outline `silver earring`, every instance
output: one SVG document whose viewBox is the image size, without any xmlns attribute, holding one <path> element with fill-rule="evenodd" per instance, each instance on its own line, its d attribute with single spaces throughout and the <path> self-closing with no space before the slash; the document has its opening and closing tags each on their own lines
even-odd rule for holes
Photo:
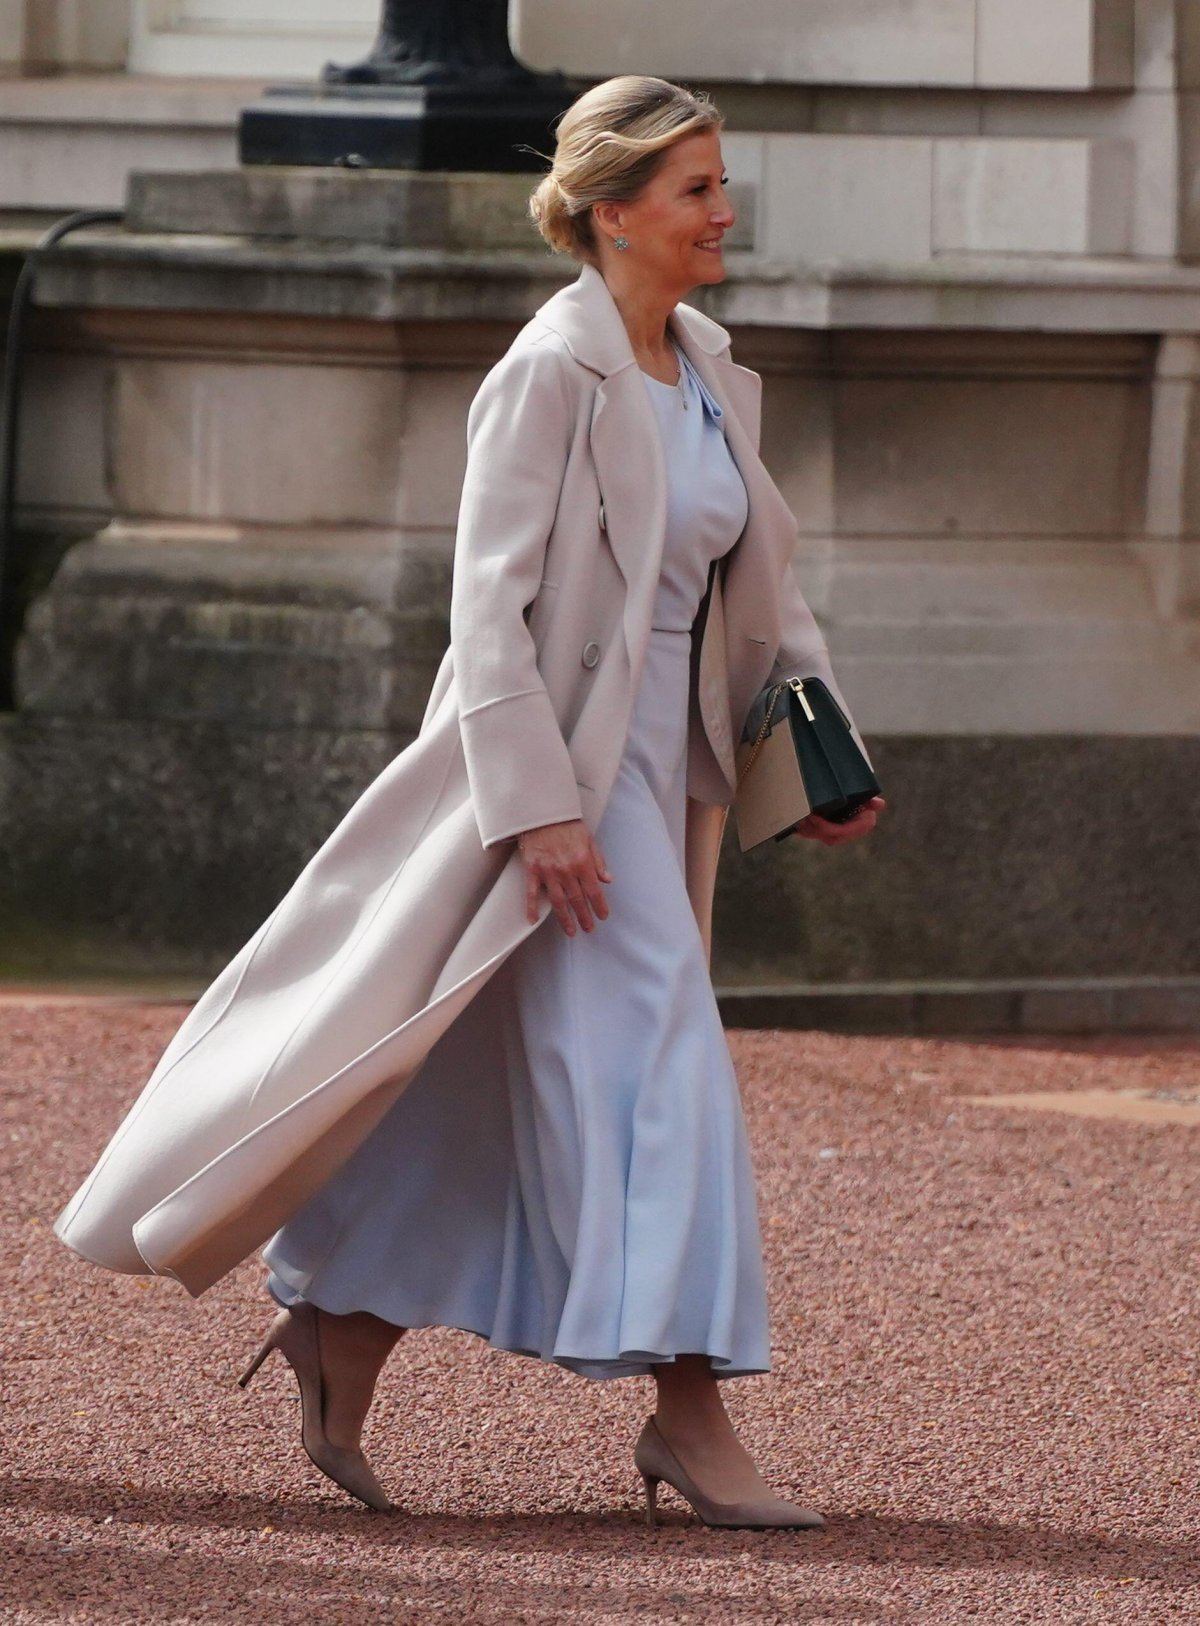
<svg viewBox="0 0 1200 1626">
<path fill-rule="evenodd" d="M 623 251 L 629 248 L 629 241 L 623 234 L 614 239 L 614 245 L 617 250 Z"/>
</svg>

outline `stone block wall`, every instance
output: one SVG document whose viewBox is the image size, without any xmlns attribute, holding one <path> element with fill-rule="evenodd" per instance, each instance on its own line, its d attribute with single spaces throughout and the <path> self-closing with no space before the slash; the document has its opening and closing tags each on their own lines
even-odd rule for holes
<svg viewBox="0 0 1200 1626">
<path fill-rule="evenodd" d="M 699 0 L 663 7 L 512 0 L 512 39 L 528 62 L 593 78 L 631 68 L 710 86 L 728 119 L 723 144 L 739 217 L 726 284 L 696 298 L 733 332 L 735 358 L 764 375 L 764 455 L 800 523 L 794 570 L 824 627 L 844 689 L 872 746 L 892 809 L 874 842 L 841 854 L 802 844 L 741 856 L 730 829 L 717 902 L 715 977 L 763 1017 L 772 987 L 853 990 L 879 1013 L 906 999 L 952 1023 L 946 985 L 988 983 L 977 1007 L 1070 1016 L 1046 991 L 1070 978 L 1082 1011 L 1149 1011 L 1168 981 L 1200 977 L 1195 841 L 1200 701 L 1200 358 L 1200 40 L 1195 0 L 765 0 L 728 28 Z M 233 122 L 249 87 L 177 77 L 202 33 L 216 52 L 204 73 L 270 72 L 270 42 L 368 22 L 310 0 L 302 18 L 277 0 L 178 0 L 136 10 L 134 40 L 146 75 L 11 81 L 0 95 L 0 208 L 37 210 L 130 199 L 129 230 L 78 242 L 43 270 L 28 373 L 21 476 L 23 629 L 13 662 L 18 709 L 0 718 L 0 968 L 215 968 L 257 924 L 366 782 L 413 736 L 444 642 L 466 408 L 482 373 L 569 268 L 539 253 L 514 178 L 244 173 L 233 168 Z M 257 16 L 256 55 L 237 58 L 228 43 Z M 0 55 L 16 11 L 0 0 Z"/>
<path fill-rule="evenodd" d="M 67 251 L 45 274 L 30 373 L 23 512 L 45 530 L 94 517 L 93 539 L 77 541 L 33 597 L 17 653 L 18 710 L 0 724 L 0 908 L 9 924 L 9 965 L 213 967 L 251 932 L 366 782 L 414 736 L 443 647 L 467 405 L 481 376 L 565 271 L 544 260 L 441 273 L 433 255 L 406 267 L 389 247 L 225 244 L 197 254 L 181 241 L 114 234 Z M 741 856 L 730 828 L 717 905 L 716 978 L 727 987 L 908 983 L 1200 974 L 1200 949 L 1186 882 L 1200 716 L 1200 626 L 1193 613 L 1194 351 L 1148 334 L 1135 309 L 1121 333 L 1101 330 L 1090 291 L 1045 295 L 1039 331 L 965 325 L 979 302 L 944 304 L 942 328 L 881 325 L 876 290 L 864 324 L 778 323 L 807 285 L 744 265 L 707 303 L 733 330 L 735 356 L 764 375 L 764 454 L 800 524 L 795 570 L 825 629 L 847 697 L 874 749 L 893 811 L 869 849 L 834 854 L 802 844 Z M 1071 310 L 1093 311 L 1089 333 Z"/>
<path fill-rule="evenodd" d="M 22 72 L 46 73 L 70 69 L 122 69 L 127 61 L 132 0 L 0 0 L 0 68 L 9 73 Z"/>
<path fill-rule="evenodd" d="M 739 16 L 736 28 L 716 28 L 705 0 L 679 0 L 669 8 L 650 9 L 628 0 L 598 10 L 583 0 L 513 0 L 509 17 L 515 51 L 532 66 L 596 78 L 626 71 L 702 79 L 832 84 L 1081 89 L 1131 84 L 1134 48 L 1135 0 L 763 0 Z"/>
</svg>

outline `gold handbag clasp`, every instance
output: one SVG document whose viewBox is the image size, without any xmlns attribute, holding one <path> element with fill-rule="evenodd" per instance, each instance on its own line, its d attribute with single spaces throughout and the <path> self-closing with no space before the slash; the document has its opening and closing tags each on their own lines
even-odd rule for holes
<svg viewBox="0 0 1200 1626">
<path fill-rule="evenodd" d="M 803 681 L 795 678 L 787 680 L 800 699 L 808 720 L 815 722 L 815 718 L 803 693 Z M 837 712 L 849 732 L 853 732 L 851 721 L 835 697 L 826 690 Z"/>
<path fill-rule="evenodd" d="M 792 678 L 788 680 L 790 686 L 797 696 L 804 711 L 806 718 L 811 722 L 815 723 L 816 719 L 804 691 L 803 681 L 797 678 Z"/>
</svg>

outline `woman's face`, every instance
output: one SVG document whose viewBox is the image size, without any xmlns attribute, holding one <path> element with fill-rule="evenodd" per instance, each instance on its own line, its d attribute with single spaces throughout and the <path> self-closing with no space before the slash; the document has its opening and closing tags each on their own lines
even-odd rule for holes
<svg viewBox="0 0 1200 1626">
<path fill-rule="evenodd" d="M 597 226 L 609 240 L 603 244 L 606 265 L 618 260 L 640 275 L 661 283 L 666 291 L 676 291 L 725 279 L 722 239 L 737 218 L 727 196 L 718 133 L 708 132 L 683 138 L 668 148 L 659 170 L 634 202 L 596 205 Z M 630 241 L 627 252 L 612 249 L 612 238 L 621 233 Z"/>
</svg>

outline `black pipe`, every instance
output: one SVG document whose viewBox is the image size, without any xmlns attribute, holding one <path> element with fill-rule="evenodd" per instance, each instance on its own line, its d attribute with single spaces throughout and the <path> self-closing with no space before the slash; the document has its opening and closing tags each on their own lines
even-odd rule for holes
<svg viewBox="0 0 1200 1626">
<path fill-rule="evenodd" d="M 17 466 L 19 442 L 20 384 L 25 321 L 40 257 L 76 229 L 87 226 L 120 223 L 124 212 L 110 209 L 83 209 L 70 214 L 48 229 L 29 252 L 14 287 L 7 330 L 2 388 L 0 392 L 0 627 L 5 618 L 5 596 L 14 534 Z M 0 706 L 10 705 L 8 674 L 0 672 Z"/>
</svg>

